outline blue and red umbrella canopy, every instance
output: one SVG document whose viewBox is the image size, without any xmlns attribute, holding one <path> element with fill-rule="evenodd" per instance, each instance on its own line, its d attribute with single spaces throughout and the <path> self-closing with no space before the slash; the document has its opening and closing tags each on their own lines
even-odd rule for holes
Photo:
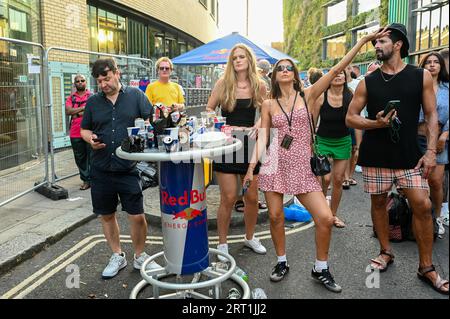
<svg viewBox="0 0 450 319">
<path fill-rule="evenodd" d="M 231 50 L 236 44 L 241 43 L 245 44 L 253 50 L 257 59 L 267 59 L 271 64 L 275 64 L 279 59 L 288 58 L 292 60 L 296 63 L 299 63 L 295 59 L 279 51 L 269 47 L 257 45 L 245 37 L 235 32 L 234 33 L 212 41 L 172 59 L 173 64 L 186 65 L 196 65 L 219 64 L 226 64 Z"/>
</svg>

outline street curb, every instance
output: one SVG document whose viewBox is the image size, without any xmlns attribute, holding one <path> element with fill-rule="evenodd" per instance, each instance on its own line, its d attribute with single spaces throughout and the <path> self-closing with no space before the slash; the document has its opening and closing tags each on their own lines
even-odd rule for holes
<svg viewBox="0 0 450 319">
<path fill-rule="evenodd" d="M 23 262 L 33 257 L 40 252 L 44 250 L 48 246 L 54 244 L 60 240 L 69 233 L 81 226 L 96 218 L 96 214 L 92 214 L 84 218 L 73 224 L 61 231 L 47 238 L 43 241 L 36 244 L 21 252 L 14 257 L 9 259 L 2 263 L 0 263 L 0 277 L 6 273 L 13 268 L 17 266 Z"/>
</svg>

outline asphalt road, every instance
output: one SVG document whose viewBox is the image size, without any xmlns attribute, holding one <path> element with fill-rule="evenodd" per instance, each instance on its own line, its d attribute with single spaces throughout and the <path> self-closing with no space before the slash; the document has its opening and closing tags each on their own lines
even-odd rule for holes
<svg viewBox="0 0 450 319">
<path fill-rule="evenodd" d="M 369 197 L 362 192 L 360 175 L 356 174 L 359 185 L 345 191 L 340 209 L 340 215 L 348 227 L 341 229 L 334 228 L 329 260 L 332 274 L 344 290 L 339 294 L 331 293 L 310 278 L 312 264 L 315 258 L 314 225 L 299 225 L 293 228 L 287 228 L 287 255 L 291 267 L 290 272 L 284 280 L 278 283 L 269 282 L 269 276 L 276 261 L 273 245 L 270 238 L 268 221 L 257 226 L 257 235 L 268 249 L 267 255 L 258 255 L 243 246 L 242 237 L 238 236 L 235 243 L 230 244 L 230 252 L 235 258 L 239 267 L 248 272 L 250 289 L 262 288 L 269 298 L 280 299 L 448 299 L 448 296 L 440 295 L 417 279 L 418 254 L 415 242 L 394 243 L 393 248 L 396 255 L 395 263 L 377 279 L 367 269 L 369 259 L 375 257 L 379 249 L 377 240 L 372 237 L 372 225 L 369 212 Z M 129 237 L 129 229 L 125 214 L 121 212 L 119 220 L 121 227 L 123 248 L 128 257 L 128 266 L 114 278 L 109 280 L 101 280 L 101 273 L 109 258 L 110 251 L 102 237 L 102 230 L 99 220 L 93 220 L 71 232 L 58 242 L 13 269 L 0 278 L 0 296 L 7 298 L 45 299 L 49 298 L 100 299 L 128 299 L 132 289 L 141 279 L 140 273 L 132 268 L 132 247 Z M 434 262 L 442 277 L 449 278 L 449 238 L 447 234 L 442 239 L 438 239 L 434 246 Z M 147 252 L 151 255 L 163 250 L 161 229 L 149 225 L 149 239 L 152 243 L 147 246 Z M 217 232 L 212 229 L 209 233 L 210 246 L 215 248 Z M 79 287 L 68 288 L 74 281 L 72 276 L 79 269 Z M 244 235 L 244 227 L 234 227 L 229 235 Z M 152 296 L 152 288 L 146 288 L 140 297 L 144 298 Z M 227 281 L 223 286 L 224 294 L 235 284 Z"/>
</svg>

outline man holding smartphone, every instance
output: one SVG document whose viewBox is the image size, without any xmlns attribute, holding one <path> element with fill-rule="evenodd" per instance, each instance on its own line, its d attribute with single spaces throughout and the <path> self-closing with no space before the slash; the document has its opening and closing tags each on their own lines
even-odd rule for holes
<svg viewBox="0 0 450 319">
<path fill-rule="evenodd" d="M 105 237 L 113 253 L 108 264 L 101 275 L 105 280 L 117 275 L 127 264 L 125 253 L 121 249 L 119 228 L 115 213 L 116 213 L 119 196 L 121 203 L 122 209 L 128 213 L 128 217 L 131 227 L 131 235 L 134 251 L 133 267 L 138 270 L 149 256 L 144 250 L 147 232 L 147 225 L 144 214 L 142 188 L 139 173 L 136 168 L 136 162 L 122 159 L 116 156 L 115 150 L 128 135 L 127 128 L 133 126 L 136 118 L 148 119 L 152 116 L 153 108 L 143 92 L 136 88 L 123 86 L 120 81 L 120 72 L 115 61 L 110 58 L 96 60 L 92 69 L 92 75 L 96 80 L 100 92 L 92 96 L 87 102 L 81 128 L 81 134 L 84 140 L 92 146 L 93 150 L 91 173 L 91 194 L 94 213 L 100 216 Z M 147 270 L 161 267 L 153 261 L 147 265 Z"/>
<path fill-rule="evenodd" d="M 432 261 L 433 235 L 433 223 L 431 211 L 431 203 L 428 196 L 428 186 L 427 179 L 436 164 L 436 146 L 438 130 L 438 121 L 436 109 L 436 103 L 431 74 L 427 71 L 405 63 L 401 60 L 408 56 L 409 44 L 405 25 L 394 23 L 388 27 L 390 34 L 373 42 L 378 60 L 383 61 L 382 67 L 368 76 L 359 83 L 347 114 L 346 121 L 347 126 L 365 130 L 360 149 L 360 156 L 358 162 L 363 168 L 364 192 L 371 194 L 371 210 L 373 223 L 381 248 L 377 257 L 371 260 L 371 268 L 382 272 L 387 270 L 389 265 L 394 261 L 394 256 L 389 240 L 389 219 L 386 208 L 387 196 L 393 185 L 401 189 L 406 196 L 413 212 L 413 227 L 419 251 L 419 264 L 417 276 L 441 294 L 448 294 L 448 281 L 441 278 L 437 273 Z M 427 152 L 422 156 L 417 143 L 417 131 L 420 108 L 423 108 L 427 125 Z M 384 117 L 384 109 L 388 103 L 394 100 L 400 101 L 400 107 L 392 110 Z M 399 125 L 396 129 L 396 138 L 393 138 L 391 126 L 396 118 Z M 360 116 L 361 111 L 367 104 L 368 118 Z"/>
</svg>

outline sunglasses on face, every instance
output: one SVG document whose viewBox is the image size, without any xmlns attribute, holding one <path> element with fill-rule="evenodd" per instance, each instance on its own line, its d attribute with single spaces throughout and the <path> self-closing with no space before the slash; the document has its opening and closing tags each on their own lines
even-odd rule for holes
<svg viewBox="0 0 450 319">
<path fill-rule="evenodd" d="M 159 70 L 162 71 L 170 71 L 170 67 L 159 67 Z"/>
<path fill-rule="evenodd" d="M 294 71 L 294 67 L 290 65 L 278 65 L 276 69 L 277 72 L 281 72 L 285 70 L 290 71 L 288 72 L 292 72 Z"/>
<path fill-rule="evenodd" d="M 75 83 L 83 83 L 87 81 L 83 79 L 81 80 L 76 80 Z"/>
</svg>

